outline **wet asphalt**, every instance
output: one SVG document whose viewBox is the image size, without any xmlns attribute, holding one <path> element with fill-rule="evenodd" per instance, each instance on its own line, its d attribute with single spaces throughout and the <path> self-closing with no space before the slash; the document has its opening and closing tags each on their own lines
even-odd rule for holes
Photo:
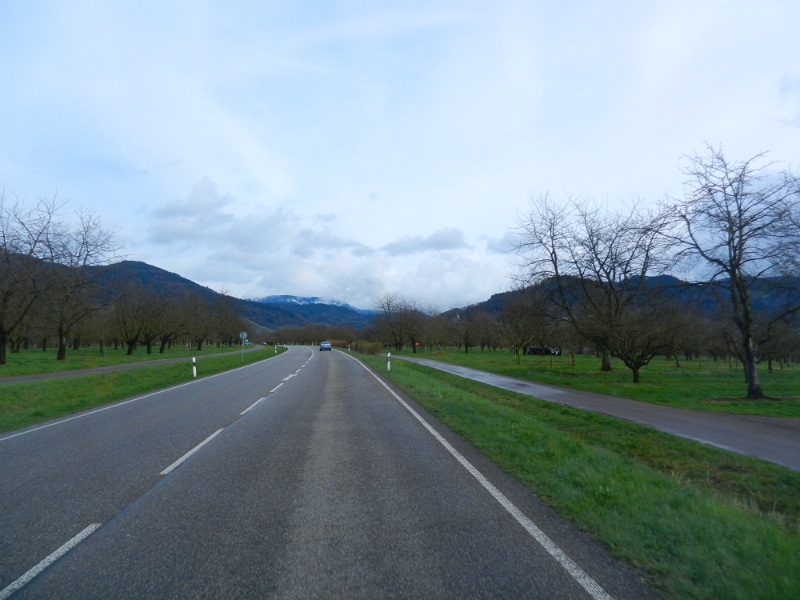
<svg viewBox="0 0 800 600">
<path fill-rule="evenodd" d="M 92 525 L 99 528 L 14 591 L 14 598 L 254 598 L 592 598 L 635 598 L 654 597 L 632 571 L 611 559 L 599 545 L 564 521 L 540 500 L 396 389 L 394 396 L 369 369 L 344 354 L 293 346 L 288 353 L 235 370 L 71 417 L 0 435 L 0 591 L 6 589 L 70 539 Z M 550 540 L 550 552 L 464 467 L 469 464 Z M 453 449 L 449 451 L 410 411 L 415 410 Z M 176 467 L 174 463 L 212 436 L 209 441 Z M 567 571 L 564 560 L 576 567 Z"/>
</svg>

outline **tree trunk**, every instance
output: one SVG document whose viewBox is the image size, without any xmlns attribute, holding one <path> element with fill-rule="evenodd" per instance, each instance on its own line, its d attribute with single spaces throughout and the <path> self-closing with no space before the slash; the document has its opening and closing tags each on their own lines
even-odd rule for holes
<svg viewBox="0 0 800 600">
<path fill-rule="evenodd" d="M 680 368 L 681 366 L 679 360 L 679 356 L 678 352 L 675 352 L 674 355 L 675 364 L 676 368 Z"/>
<path fill-rule="evenodd" d="M 76 336 L 73 340 L 73 350 L 79 350 L 80 346 L 80 341 L 79 337 Z"/>
<path fill-rule="evenodd" d="M 759 382 L 757 370 L 757 364 L 751 336 L 746 336 L 744 345 L 745 355 L 744 368 L 746 376 L 747 390 L 747 399 L 764 399 L 767 397 L 762 390 Z"/>
<path fill-rule="evenodd" d="M 65 335 L 59 333 L 58 340 L 59 340 L 58 344 L 58 348 L 57 355 L 56 359 L 61 361 L 65 360 L 66 356 L 66 340 Z"/>
<path fill-rule="evenodd" d="M 167 340 L 162 340 L 160 344 L 159 353 L 160 354 L 164 354 L 166 345 L 167 345 Z"/>
<path fill-rule="evenodd" d="M 146 342 L 146 354 L 149 355 L 152 353 L 152 341 L 148 339 Z"/>
<path fill-rule="evenodd" d="M 638 367 L 632 369 L 633 377 L 633 383 L 639 384 L 639 369 Z"/>
<path fill-rule="evenodd" d="M 7 336 L 4 334 L 0 334 L 0 365 L 6 365 L 6 356 Z"/>
<path fill-rule="evenodd" d="M 602 358 L 601 371 L 606 372 L 612 372 L 611 361 L 610 351 L 606 348 L 602 348 Z"/>
<path fill-rule="evenodd" d="M 134 351 L 135 348 L 137 344 L 137 340 L 134 340 L 127 342 L 127 353 L 125 353 L 129 356 L 133 355 Z"/>
</svg>

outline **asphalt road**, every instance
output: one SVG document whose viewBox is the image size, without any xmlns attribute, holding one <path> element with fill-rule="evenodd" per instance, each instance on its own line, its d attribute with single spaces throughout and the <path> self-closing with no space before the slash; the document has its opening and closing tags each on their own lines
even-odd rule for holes
<svg viewBox="0 0 800 600">
<path fill-rule="evenodd" d="M 661 431 L 743 454 L 749 455 L 800 471 L 800 419 L 745 415 L 683 409 L 539 383 L 432 360 L 403 356 L 395 357 L 413 362 L 486 384 L 549 401 L 563 404 L 624 419 L 652 427 Z"/>
<path fill-rule="evenodd" d="M 265 361 L 74 416 L 0 436 L 0 598 L 180 598 L 184 597 L 369 598 L 645 598 L 653 596 L 631 572 L 608 557 L 596 543 L 564 522 L 534 496 L 416 405 L 346 354 L 293 347 L 288 352 Z"/>
</svg>

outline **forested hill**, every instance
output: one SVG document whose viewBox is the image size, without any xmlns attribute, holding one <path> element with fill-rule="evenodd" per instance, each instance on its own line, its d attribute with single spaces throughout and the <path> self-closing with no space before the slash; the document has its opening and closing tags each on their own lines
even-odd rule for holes
<svg viewBox="0 0 800 600">
<path fill-rule="evenodd" d="M 308 305 L 278 304 L 267 304 L 251 300 L 233 299 L 234 304 L 243 317 L 259 325 L 272 329 L 287 326 L 302 326 L 317 323 L 333 325 L 349 325 L 359 328 L 369 322 L 371 317 L 344 306 L 321 304 Z M 104 268 L 99 282 L 104 289 L 112 289 L 125 282 L 132 282 L 169 293 L 182 294 L 197 294 L 209 300 L 217 299 L 219 293 L 207 287 L 198 284 L 176 274 L 139 261 L 123 261 Z"/>
<path fill-rule="evenodd" d="M 698 285 L 690 285 L 672 276 L 647 277 L 647 286 L 651 288 L 663 288 L 666 295 L 670 296 L 689 307 L 699 307 L 702 311 L 713 312 L 726 307 L 729 300 L 729 293 L 724 289 Z M 766 313 L 778 311 L 788 303 L 797 303 L 797 298 L 800 288 L 800 279 L 764 278 L 751 288 L 751 298 L 754 310 Z M 460 309 L 454 309 L 447 312 L 455 314 L 467 310 L 477 312 L 483 312 L 493 315 L 499 315 L 511 296 L 518 292 L 510 291 L 493 294 L 488 300 Z M 542 285 L 555 285 L 546 283 Z"/>
</svg>

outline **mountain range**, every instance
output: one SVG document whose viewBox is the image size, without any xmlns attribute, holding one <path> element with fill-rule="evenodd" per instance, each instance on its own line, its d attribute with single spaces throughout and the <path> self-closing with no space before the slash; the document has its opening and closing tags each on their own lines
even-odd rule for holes
<svg viewBox="0 0 800 600">
<path fill-rule="evenodd" d="M 229 297 L 242 316 L 256 324 L 271 330 L 287 326 L 303 326 L 319 323 L 330 325 L 345 325 L 357 328 L 361 328 L 370 322 L 374 313 L 357 309 L 341 302 L 327 302 L 317 298 L 306 298 L 290 296 L 272 296 L 256 300 L 241 299 Z M 112 289 L 117 282 L 131 281 L 169 293 L 185 294 L 195 293 L 208 300 L 213 301 L 220 297 L 219 293 L 209 288 L 198 284 L 178 275 L 140 261 L 122 261 L 104 268 L 99 277 L 101 288 Z"/>
</svg>

